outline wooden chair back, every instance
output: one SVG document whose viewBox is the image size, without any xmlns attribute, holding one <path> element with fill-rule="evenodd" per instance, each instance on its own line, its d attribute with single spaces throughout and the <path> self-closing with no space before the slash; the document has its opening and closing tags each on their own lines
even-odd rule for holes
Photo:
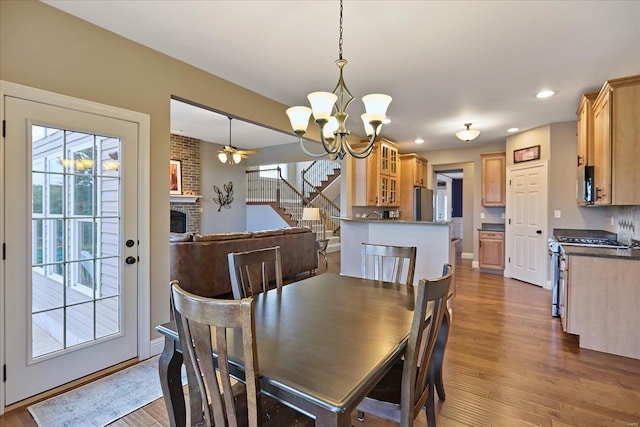
<svg viewBox="0 0 640 427">
<path fill-rule="evenodd" d="M 361 277 L 390 282 L 400 284 L 413 285 L 417 250 L 415 246 L 407 247 L 362 243 L 361 248 Z"/>
<path fill-rule="evenodd" d="M 250 427 L 259 425 L 260 401 L 257 391 L 259 390 L 258 375 L 259 370 L 255 336 L 254 301 L 250 298 L 239 300 L 221 300 L 198 296 L 184 291 L 175 280 L 172 284 L 172 296 L 179 336 L 185 361 L 190 364 L 194 371 L 203 405 L 204 420 L 207 426 L 225 426 L 236 427 L 247 422 Z M 234 399 L 234 389 L 229 371 L 229 361 L 227 341 L 228 330 L 242 330 L 242 345 L 246 384 L 246 408 L 244 399 Z M 215 362 L 212 353 L 212 348 L 217 355 Z M 216 376 L 216 365 L 221 375 Z M 248 414 L 242 413 L 243 408 Z"/>
<path fill-rule="evenodd" d="M 228 253 L 228 260 L 231 285 L 234 299 L 240 299 L 254 296 L 260 293 L 265 292 L 274 284 L 277 289 L 281 289 L 283 285 L 281 253 L 279 245 L 274 247 L 244 252 Z"/>
<path fill-rule="evenodd" d="M 406 350 L 402 374 L 401 396 L 400 407 L 401 425 L 411 425 L 426 403 L 429 396 L 433 391 L 433 383 L 430 375 L 431 360 L 438 337 L 443 318 L 447 309 L 446 302 L 448 296 L 451 277 L 453 272 L 451 265 L 446 264 L 445 273 L 442 277 L 435 279 L 420 279 L 412 323 Z"/>
</svg>

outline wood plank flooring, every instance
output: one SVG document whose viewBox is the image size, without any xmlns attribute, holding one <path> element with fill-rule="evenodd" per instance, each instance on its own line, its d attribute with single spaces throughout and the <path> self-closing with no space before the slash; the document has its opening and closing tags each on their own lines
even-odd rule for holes
<svg viewBox="0 0 640 427">
<path fill-rule="evenodd" d="M 444 362 L 445 401 L 436 401 L 438 427 L 461 426 L 542 426 L 548 427 L 585 426 L 640 427 L 640 360 L 632 359 L 579 349 L 577 337 L 563 333 L 559 320 L 550 317 L 551 292 L 528 284 L 471 269 L 471 260 L 457 260 L 457 294 L 453 304 L 453 319 Z M 168 426 L 164 402 L 160 399 L 117 421 L 112 426 Z M 36 425 L 25 407 L 0 416 L 0 427 L 32 427 Z M 373 426 L 384 427 L 395 425 L 368 415 L 362 423 L 353 414 L 352 423 L 355 427 Z M 339 252 L 329 255 L 329 271 L 339 272 Z M 417 420 L 417 426 L 426 427 L 425 417 L 422 413 Z M 322 263 L 319 273 L 325 269 Z"/>
</svg>

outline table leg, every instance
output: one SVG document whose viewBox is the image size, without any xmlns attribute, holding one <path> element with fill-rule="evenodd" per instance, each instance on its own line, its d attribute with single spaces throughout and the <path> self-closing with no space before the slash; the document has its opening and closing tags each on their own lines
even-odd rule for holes
<svg viewBox="0 0 640 427">
<path fill-rule="evenodd" d="M 444 351 L 445 351 L 449 333 L 450 321 L 450 314 L 446 307 L 442 323 L 436 343 L 433 356 L 434 358 L 434 376 L 435 388 L 441 400 L 445 400 L 446 395 L 444 390 L 443 379 L 443 367 Z"/>
<path fill-rule="evenodd" d="M 177 342 L 170 338 L 166 337 L 162 354 L 159 359 L 159 374 L 161 386 L 170 424 L 171 427 L 186 426 L 186 412 L 181 377 L 181 368 L 183 360 L 182 355 L 177 349 Z"/>
</svg>

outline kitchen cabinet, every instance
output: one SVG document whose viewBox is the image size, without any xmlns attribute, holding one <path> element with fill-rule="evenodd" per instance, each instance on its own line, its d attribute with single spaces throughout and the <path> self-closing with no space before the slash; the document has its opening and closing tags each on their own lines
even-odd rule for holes
<svg viewBox="0 0 640 427">
<path fill-rule="evenodd" d="M 504 231 L 491 231 L 479 230 L 479 267 L 485 269 L 504 270 Z"/>
<path fill-rule="evenodd" d="M 596 99 L 593 106 L 594 148 L 594 156 L 593 161 L 594 171 L 595 205 L 640 205 L 640 169 L 637 162 L 640 157 L 640 92 L 640 75 L 607 81 Z"/>
<path fill-rule="evenodd" d="M 579 347 L 640 359 L 640 336 L 637 332 L 640 327 L 640 318 L 637 314 L 637 302 L 640 298 L 640 289 L 636 280 L 640 275 L 640 260 L 591 256 L 567 255 L 566 285 L 564 315 L 562 319 L 563 328 L 566 332 L 579 335 Z"/>
<path fill-rule="evenodd" d="M 505 152 L 500 152 L 496 153 L 485 153 L 481 154 L 482 164 L 482 206 L 489 207 L 504 207 L 506 198 L 506 157 Z"/>
<path fill-rule="evenodd" d="M 400 168 L 397 145 L 389 140 L 381 139 L 376 141 L 370 155 L 364 159 L 355 159 L 355 169 L 356 183 L 365 182 L 365 186 L 359 185 L 356 189 L 356 205 L 377 206 L 388 206 L 395 207 L 399 206 L 399 172 Z M 355 146 L 356 150 L 361 146 Z"/>
<path fill-rule="evenodd" d="M 582 96 L 578 109 L 576 113 L 577 117 L 577 190 L 576 196 L 578 205 L 582 206 L 586 205 L 583 192 L 584 176 L 584 166 L 592 166 L 594 157 L 593 150 L 593 105 L 599 93 L 590 93 Z"/>
<path fill-rule="evenodd" d="M 413 219 L 414 207 L 414 187 L 421 187 L 426 188 L 427 182 L 427 160 L 413 153 L 409 154 L 403 154 L 399 155 L 400 163 L 400 189 L 401 191 L 399 199 L 400 213 L 400 218 L 409 220 Z"/>
</svg>

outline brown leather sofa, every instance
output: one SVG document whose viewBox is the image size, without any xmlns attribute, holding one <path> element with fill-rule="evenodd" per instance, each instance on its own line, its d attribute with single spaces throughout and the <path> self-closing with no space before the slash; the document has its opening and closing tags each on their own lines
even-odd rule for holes
<svg viewBox="0 0 640 427">
<path fill-rule="evenodd" d="M 280 246 L 281 250 L 283 277 L 291 277 L 304 272 L 312 272 L 317 269 L 318 263 L 316 248 L 316 236 L 309 228 L 295 227 L 283 229 L 251 232 L 217 233 L 203 236 L 196 234 L 172 234 L 170 245 L 170 280 L 178 280 L 183 288 L 189 292 L 206 297 L 217 297 L 231 293 L 227 253 L 240 252 L 276 246 Z"/>
</svg>

